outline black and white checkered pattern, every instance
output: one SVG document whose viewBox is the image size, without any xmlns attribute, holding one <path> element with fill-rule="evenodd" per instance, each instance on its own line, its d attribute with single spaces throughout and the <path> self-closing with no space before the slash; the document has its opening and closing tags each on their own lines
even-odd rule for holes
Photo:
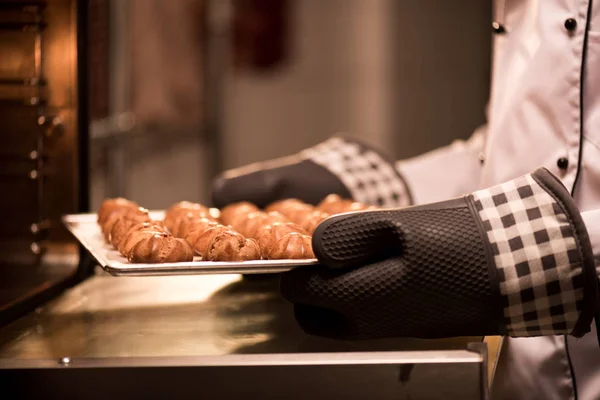
<svg viewBox="0 0 600 400">
<path fill-rule="evenodd" d="M 354 200 L 367 204 L 389 207 L 397 207 L 406 206 L 411 204 L 410 194 L 404 181 L 394 165 L 379 154 L 357 142 L 353 142 L 343 138 L 335 137 L 309 149 L 303 151 L 302 156 L 311 160 L 327 169 L 339 178 L 349 191 Z"/>
<path fill-rule="evenodd" d="M 472 194 L 490 243 L 497 273 L 506 327 L 510 337 L 564 334 L 571 334 L 580 315 L 583 296 L 583 265 L 573 230 L 565 212 L 552 196 L 530 175 Z"/>
</svg>

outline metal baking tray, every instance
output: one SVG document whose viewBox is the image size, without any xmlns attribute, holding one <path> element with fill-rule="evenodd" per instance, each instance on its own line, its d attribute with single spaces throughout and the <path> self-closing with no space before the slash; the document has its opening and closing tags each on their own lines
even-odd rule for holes
<svg viewBox="0 0 600 400">
<path fill-rule="evenodd" d="M 224 262 L 202 261 L 200 257 L 196 257 L 192 262 L 150 264 L 138 264 L 129 262 L 115 249 L 104 241 L 100 228 L 97 223 L 97 214 L 77 214 L 63 216 L 63 222 L 67 228 L 97 261 L 104 270 L 114 276 L 163 276 L 186 275 L 215 274 L 268 274 L 285 272 L 298 267 L 317 264 L 317 259 L 295 260 L 262 260 L 239 262 Z M 150 216 L 156 220 L 163 220 L 165 211 L 151 211 Z"/>
</svg>

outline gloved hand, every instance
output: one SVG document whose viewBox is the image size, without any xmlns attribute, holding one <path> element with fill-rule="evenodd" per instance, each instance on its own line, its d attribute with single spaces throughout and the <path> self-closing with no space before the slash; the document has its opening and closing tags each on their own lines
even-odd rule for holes
<svg viewBox="0 0 600 400">
<path fill-rule="evenodd" d="M 406 206 L 411 203 L 410 195 L 402 178 L 392 162 L 376 151 L 354 140 L 335 137 L 295 155 L 255 164 L 225 172 L 214 181 L 212 189 L 213 207 L 220 207 L 240 201 L 249 201 L 262 208 L 275 201 L 287 198 L 297 198 L 307 203 L 315 205 L 329 194 L 335 194 L 367 204 L 394 207 Z"/>
<path fill-rule="evenodd" d="M 321 265 L 295 269 L 283 275 L 281 285 L 282 295 L 295 304 L 296 318 L 306 333 L 342 339 L 397 337 L 431 338 L 479 335 L 529 336 L 567 334 L 579 337 L 588 332 L 598 303 L 597 281 L 590 241 L 580 215 L 570 195 L 558 180 L 544 168 L 516 180 L 462 197 L 438 203 L 395 210 L 366 211 L 333 216 L 318 226 L 313 237 L 313 249 Z"/>
</svg>

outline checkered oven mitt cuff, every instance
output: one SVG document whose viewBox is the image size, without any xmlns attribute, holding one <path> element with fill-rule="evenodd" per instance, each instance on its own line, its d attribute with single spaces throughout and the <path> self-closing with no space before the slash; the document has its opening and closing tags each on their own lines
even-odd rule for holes
<svg viewBox="0 0 600 400">
<path fill-rule="evenodd" d="M 489 273 L 501 304 L 507 334 L 512 337 L 569 334 L 579 337 L 590 331 L 591 321 L 597 311 L 598 297 L 598 286 L 591 246 L 585 226 L 571 196 L 560 182 L 547 169 L 539 169 L 533 173 L 503 184 L 473 193 L 474 206 L 481 220 L 483 231 L 487 238 Z"/>
<path fill-rule="evenodd" d="M 405 181 L 393 162 L 375 150 L 357 141 L 339 137 L 334 137 L 302 152 L 302 156 L 325 168 L 332 173 L 341 181 L 351 194 L 353 199 L 362 203 L 387 207 L 402 207 L 412 204 L 412 199 Z"/>
</svg>

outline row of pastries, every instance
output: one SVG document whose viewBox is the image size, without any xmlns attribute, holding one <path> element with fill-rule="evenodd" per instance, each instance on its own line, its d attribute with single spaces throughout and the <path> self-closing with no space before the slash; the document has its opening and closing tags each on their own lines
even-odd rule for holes
<svg viewBox="0 0 600 400">
<path fill-rule="evenodd" d="M 287 199 L 273 203 L 262 210 L 247 201 L 229 205 L 220 210 L 210 209 L 198 203 L 183 201 L 174 204 L 166 210 L 164 220 L 153 220 L 147 210 L 135 202 L 123 198 L 105 199 L 98 212 L 97 221 L 106 242 L 120 252 L 131 263 L 165 263 L 193 261 L 195 256 L 201 257 L 203 261 L 244 261 L 266 259 L 309 259 L 314 258 L 311 242 L 314 230 L 323 220 L 335 214 L 372 208 L 363 204 L 342 198 L 337 195 L 329 195 L 316 206 L 308 204 L 296 199 Z"/>
</svg>

